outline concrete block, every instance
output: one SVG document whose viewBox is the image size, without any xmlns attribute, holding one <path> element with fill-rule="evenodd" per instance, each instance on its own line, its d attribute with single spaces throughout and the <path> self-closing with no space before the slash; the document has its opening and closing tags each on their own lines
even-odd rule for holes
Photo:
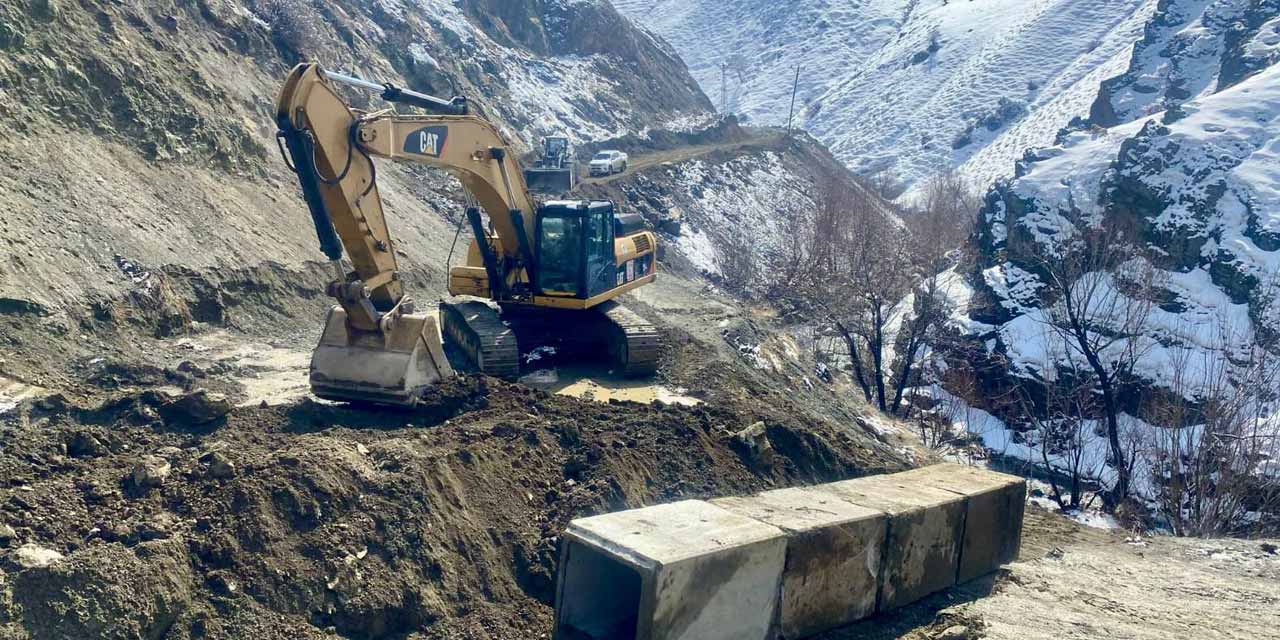
<svg viewBox="0 0 1280 640">
<path fill-rule="evenodd" d="M 954 585 L 956 580 L 960 541 L 963 533 L 965 498 L 955 493 L 919 484 L 907 484 L 896 475 L 869 477 L 823 485 L 814 489 L 832 493 L 838 497 L 859 506 L 884 511 L 888 516 L 887 535 L 881 562 L 881 576 L 876 611 L 884 612 L 909 604 L 930 594 Z"/>
<path fill-rule="evenodd" d="M 960 554 L 957 581 L 964 582 L 994 571 L 1003 564 L 1016 560 L 1019 554 L 1026 498 L 1026 481 L 1022 478 L 965 465 L 940 464 L 897 474 L 902 482 L 911 485 L 920 484 L 952 492 L 967 497 L 965 525 Z"/>
<path fill-rule="evenodd" d="M 736 497 L 713 500 L 712 504 L 782 529 L 787 533 L 787 550 L 781 585 L 779 623 L 780 637 L 788 640 L 806 637 L 865 618 L 875 613 L 879 570 L 888 517 L 881 511 L 851 504 L 830 493 L 808 488 L 795 488 L 766 492 L 752 497 Z"/>
<path fill-rule="evenodd" d="M 554 639 L 568 640 L 766 640 L 771 632 L 786 549 L 786 534 L 777 528 L 702 501 L 686 501 L 572 521 L 563 536 L 557 593 Z"/>
</svg>

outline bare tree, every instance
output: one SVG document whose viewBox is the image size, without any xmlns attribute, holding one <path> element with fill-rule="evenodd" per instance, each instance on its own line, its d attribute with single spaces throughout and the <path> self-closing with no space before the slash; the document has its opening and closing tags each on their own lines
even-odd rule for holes
<svg viewBox="0 0 1280 640">
<path fill-rule="evenodd" d="M 1099 395 L 1112 462 L 1119 476 L 1111 497 L 1117 504 L 1130 496 L 1132 464 L 1121 439 L 1122 386 L 1131 380 L 1136 362 L 1151 345 L 1145 336 L 1161 273 L 1139 254 L 1123 233 L 1114 228 L 1106 226 L 1086 232 L 1080 240 L 1057 256 L 1043 257 L 1039 265 L 1047 280 L 1050 303 L 1043 320 L 1062 339 L 1068 359 L 1082 358 Z"/>
<path fill-rule="evenodd" d="M 1093 503 L 1084 501 L 1088 485 L 1101 477 L 1103 462 L 1090 454 L 1099 436 L 1087 416 L 1097 414 L 1097 400 L 1088 372 L 1081 370 L 1078 361 L 1068 359 L 1059 364 L 1060 341 L 1052 330 L 1045 328 L 1038 338 L 1043 359 L 1035 367 L 1040 379 L 1038 385 L 1017 385 L 1011 393 L 1018 415 L 1024 423 L 1032 426 L 1040 458 L 1039 462 L 1051 487 L 1051 497 L 1063 511 L 1087 509 Z"/>
<path fill-rule="evenodd" d="M 924 372 L 920 364 L 951 311 L 943 280 L 936 277 L 950 262 L 967 235 L 978 201 L 960 180 L 950 173 L 930 183 L 923 208 L 902 213 L 902 218 L 873 192 L 835 173 L 818 180 L 814 209 L 809 213 L 793 216 L 787 224 L 787 234 L 796 240 L 781 247 L 771 259 L 771 298 L 789 299 L 810 312 L 842 342 L 851 375 L 866 401 L 885 412 L 901 414 L 911 411 L 908 390 L 922 385 Z"/>
<path fill-rule="evenodd" d="M 1262 468 L 1266 463 L 1280 459 L 1280 427 L 1271 408 L 1280 396 L 1280 360 L 1276 358 L 1274 341 L 1268 333 L 1238 328 L 1220 317 L 1212 347 L 1193 355 L 1191 350 L 1181 351 L 1173 366 L 1170 393 L 1154 402 L 1150 413 L 1162 426 L 1151 433 L 1148 453 L 1159 512 L 1176 535 L 1209 537 L 1248 534 L 1251 528 L 1263 524 L 1262 515 L 1280 513 L 1280 478 Z"/>
<path fill-rule="evenodd" d="M 918 209 L 904 213 L 904 222 L 910 230 L 911 259 L 916 282 L 909 300 L 911 309 L 904 308 L 899 311 L 906 314 L 897 335 L 897 358 L 894 364 L 894 395 L 887 409 L 901 416 L 906 388 L 916 388 L 922 383 L 923 361 L 929 345 L 939 343 L 941 329 L 954 310 L 940 274 L 952 266 L 971 230 L 981 201 L 974 189 L 955 172 L 946 172 L 931 179 L 925 186 L 922 206 Z"/>
<path fill-rule="evenodd" d="M 805 265 L 794 285 L 793 292 L 815 311 L 820 321 L 832 327 L 843 340 L 854 379 L 868 402 L 887 412 L 889 407 L 888 381 L 891 363 L 886 361 L 886 348 L 891 337 L 888 331 L 895 307 L 911 290 L 913 275 L 909 243 L 905 230 L 892 219 L 874 196 L 839 175 L 831 175 L 820 181 L 816 208 L 807 232 L 803 234 Z"/>
<path fill-rule="evenodd" d="M 794 300 L 794 293 L 805 286 L 806 279 L 810 277 L 814 264 L 811 252 L 814 248 L 815 212 L 809 207 L 784 205 L 784 210 L 780 212 L 780 231 L 783 238 L 790 239 L 768 250 L 765 255 L 765 263 L 769 266 L 764 278 L 767 297 L 776 300 Z"/>
<path fill-rule="evenodd" d="M 920 208 L 909 219 L 908 224 L 912 229 L 918 255 L 924 261 L 937 263 L 963 246 L 972 230 L 982 203 L 980 194 L 969 181 L 952 169 L 937 175 L 925 184 Z"/>
<path fill-rule="evenodd" d="M 875 193 L 887 201 L 895 200 L 907 190 L 907 185 L 895 169 L 891 166 L 883 166 L 861 176 Z"/>
</svg>

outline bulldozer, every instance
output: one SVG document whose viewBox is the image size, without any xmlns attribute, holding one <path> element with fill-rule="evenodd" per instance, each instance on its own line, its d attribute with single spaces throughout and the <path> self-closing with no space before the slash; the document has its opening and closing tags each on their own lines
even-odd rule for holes
<svg viewBox="0 0 1280 640">
<path fill-rule="evenodd" d="M 414 406 L 429 388 L 456 374 L 445 352 L 461 353 L 471 368 L 487 375 L 518 377 L 523 356 L 536 349 L 553 349 L 559 358 L 608 356 L 616 370 L 630 376 L 653 375 L 662 343 L 654 326 L 617 302 L 618 296 L 656 281 L 656 236 L 637 215 L 621 215 L 610 201 L 538 201 L 531 195 L 512 145 L 472 102 L 460 96 L 448 100 L 327 70 L 315 63 L 302 63 L 291 71 L 276 101 L 277 138 L 284 161 L 296 174 L 323 252 L 334 273 L 326 293 L 335 299 L 309 367 L 312 394 L 335 401 Z M 424 164 L 456 175 L 466 193 L 464 219 L 472 234 L 465 263 L 449 269 L 448 298 L 440 302 L 437 314 L 417 310 L 407 294 L 398 265 L 396 249 L 379 194 L 375 158 Z M 388 102 L 421 110 L 425 115 L 405 115 L 394 110 L 355 110 L 338 90 L 338 84 L 373 93 Z"/>
<path fill-rule="evenodd" d="M 554 136 L 543 138 L 540 154 L 533 167 L 525 170 L 526 183 L 532 191 L 545 194 L 565 194 L 573 190 L 578 185 L 576 164 L 571 143 L 567 137 Z"/>
</svg>

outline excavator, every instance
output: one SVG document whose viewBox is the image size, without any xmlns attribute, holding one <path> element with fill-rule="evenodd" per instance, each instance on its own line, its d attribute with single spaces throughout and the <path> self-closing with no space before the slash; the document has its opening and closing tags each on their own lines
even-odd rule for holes
<svg viewBox="0 0 1280 640">
<path fill-rule="evenodd" d="M 530 193 L 512 145 L 472 102 L 460 96 L 449 100 L 329 71 L 314 63 L 303 63 L 292 69 L 276 101 L 277 139 L 284 160 L 297 176 L 323 251 L 335 276 L 326 292 L 335 299 L 310 365 L 310 388 L 317 397 L 339 401 L 413 407 L 430 388 L 455 374 L 445 352 L 460 351 L 474 369 L 490 376 L 518 377 L 522 359 L 550 352 L 562 357 L 605 355 L 627 376 L 653 375 L 662 343 L 655 327 L 617 302 L 618 297 L 656 280 L 656 237 L 637 215 L 622 215 L 609 201 L 536 201 Z M 466 192 L 464 217 L 472 235 L 465 264 L 451 267 L 447 286 L 451 298 L 441 301 L 438 315 L 418 311 L 408 296 L 398 266 L 396 249 L 379 194 L 375 158 L 417 163 L 442 169 L 457 177 Z M 427 115 L 404 115 L 393 108 L 369 112 L 353 108 L 337 89 L 340 84 L 371 92 L 388 102 L 421 110 Z"/>
</svg>

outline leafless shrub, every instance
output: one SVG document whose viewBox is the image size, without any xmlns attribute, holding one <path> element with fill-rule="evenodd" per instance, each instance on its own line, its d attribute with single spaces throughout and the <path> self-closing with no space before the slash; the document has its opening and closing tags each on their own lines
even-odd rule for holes
<svg viewBox="0 0 1280 640">
<path fill-rule="evenodd" d="M 752 236 L 742 233 L 729 233 L 725 238 L 726 247 L 719 257 L 719 265 L 722 276 L 722 284 L 727 291 L 739 296 L 750 297 L 760 285 L 761 266 L 757 247 Z"/>
<path fill-rule="evenodd" d="M 1088 494 L 1089 486 L 1102 476 L 1105 460 L 1093 455 L 1097 442 L 1106 437 L 1096 431 L 1096 423 L 1086 417 L 1098 413 L 1098 403 L 1090 373 L 1075 359 L 1061 360 L 1056 352 L 1060 343 L 1052 329 L 1044 328 L 1039 339 L 1044 358 L 1036 365 L 1041 374 L 1040 385 L 1018 385 L 1013 391 L 1013 399 L 1025 423 L 1032 426 L 1030 437 L 1039 452 L 1039 461 L 1051 490 L 1050 498 L 1063 510 L 1089 509 L 1097 493 Z"/>
<path fill-rule="evenodd" d="M 1213 537 L 1227 535 L 1276 534 L 1280 510 L 1280 426 L 1275 419 L 1275 404 L 1280 395 L 1280 361 L 1273 346 L 1257 332 L 1243 330 L 1220 318 L 1212 346 L 1194 355 L 1188 349 L 1176 361 L 1169 395 L 1152 404 L 1151 413 L 1163 428 L 1153 431 L 1147 444 L 1152 486 L 1156 489 L 1157 512 L 1176 535 Z"/>
</svg>

